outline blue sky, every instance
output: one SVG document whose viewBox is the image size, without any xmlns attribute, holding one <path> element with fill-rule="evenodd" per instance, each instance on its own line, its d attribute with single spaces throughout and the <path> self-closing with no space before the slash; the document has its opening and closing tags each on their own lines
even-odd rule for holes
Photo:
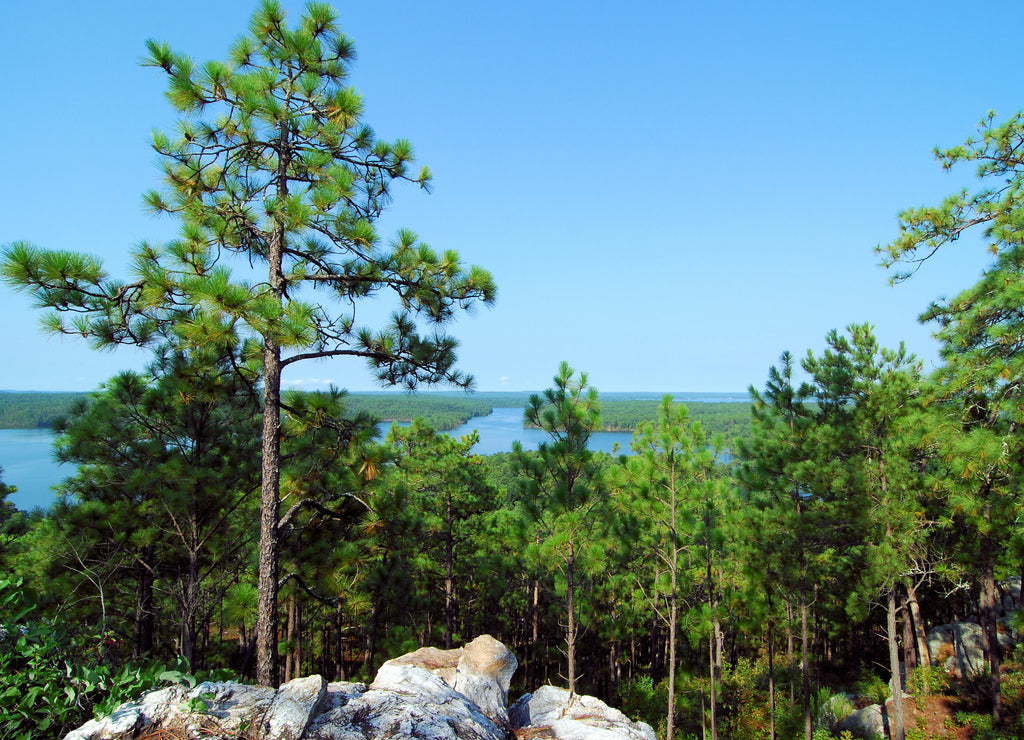
<svg viewBox="0 0 1024 740">
<path fill-rule="evenodd" d="M 366 119 L 382 138 L 408 137 L 435 174 L 433 194 L 401 187 L 379 229 L 413 228 L 427 243 L 492 270 L 499 287 L 499 301 L 450 327 L 461 342 L 459 367 L 475 375 L 480 391 L 544 389 L 563 358 L 605 391 L 739 391 L 762 384 L 781 351 L 821 350 L 827 330 L 867 320 L 885 345 L 905 342 L 931 368 L 937 360 L 936 345 L 916 318 L 929 302 L 973 284 L 988 260 L 978 239 L 965 238 L 927 264 L 909 283 L 892 288 L 872 249 L 894 237 L 899 209 L 933 202 L 973 181 L 970 169 L 941 172 L 931 148 L 961 143 L 990 108 L 1004 117 L 1024 107 L 1024 47 L 1018 41 L 1018 3 L 882 2 L 633 2 L 384 2 L 336 3 L 342 25 L 359 50 L 351 82 L 366 98 Z M 230 41 L 244 30 L 254 4 L 213 0 L 166 3 L 7 0 L 0 36 L 0 138 L 6 145 L 0 191 L 0 244 L 17 240 L 100 255 L 112 274 L 123 274 L 131 245 L 173 236 L 174 223 L 142 214 L 141 193 L 159 184 L 149 133 L 174 124 L 160 72 L 136 64 L 151 36 L 199 60 L 224 57 Z M 145 367 L 146 354 L 135 351 L 95 352 L 80 339 L 45 337 L 27 296 L 0 289 L 0 338 L 7 360 L 0 364 L 0 390 L 90 390 L 120 369 Z M 292 366 L 285 382 L 315 388 L 328 382 L 356 391 L 377 388 L 360 363 L 335 361 Z M 303 2 L 283 3 L 297 19 Z"/>
</svg>

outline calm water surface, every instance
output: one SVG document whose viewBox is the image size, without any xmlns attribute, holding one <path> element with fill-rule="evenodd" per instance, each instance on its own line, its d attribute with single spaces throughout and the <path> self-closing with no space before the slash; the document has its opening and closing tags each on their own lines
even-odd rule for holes
<svg viewBox="0 0 1024 740">
<path fill-rule="evenodd" d="M 52 488 L 65 478 L 73 474 L 74 470 L 69 466 L 60 465 L 53 459 L 51 446 L 55 435 L 50 429 L 0 429 L 0 465 L 3 469 L 2 480 L 5 484 L 17 486 L 18 491 L 7 498 L 21 510 L 30 510 L 37 507 L 47 507 L 55 498 Z"/>
<path fill-rule="evenodd" d="M 48 507 L 55 497 L 52 487 L 75 472 L 71 466 L 58 465 L 52 455 L 53 432 L 47 429 L 15 430 L 0 430 L 0 465 L 3 469 L 2 482 L 17 486 L 18 490 L 8 498 L 20 509 L 27 510 L 37 507 Z M 539 429 L 523 429 L 523 408 L 496 408 L 487 417 L 475 417 L 462 426 L 447 433 L 457 437 L 468 434 L 475 430 L 479 433 L 479 443 L 473 448 L 476 453 L 487 455 L 511 451 L 513 442 L 520 441 L 524 449 L 532 450 L 549 437 Z M 611 453 L 618 444 L 620 453 L 630 453 L 631 432 L 600 432 L 592 435 L 590 449 Z M 390 424 L 379 424 L 383 436 Z"/>
</svg>

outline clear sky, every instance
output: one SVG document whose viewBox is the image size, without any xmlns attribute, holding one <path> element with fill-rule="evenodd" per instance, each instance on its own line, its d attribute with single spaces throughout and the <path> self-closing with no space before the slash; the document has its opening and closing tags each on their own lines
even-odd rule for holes
<svg viewBox="0 0 1024 740">
<path fill-rule="evenodd" d="M 492 270 L 500 289 L 497 303 L 455 323 L 450 330 L 461 340 L 460 367 L 476 377 L 479 390 L 532 390 L 547 387 L 561 359 L 589 373 L 592 384 L 605 391 L 739 391 L 762 384 L 782 350 L 820 352 L 827 330 L 871 321 L 885 346 L 903 341 L 931 367 L 938 347 L 915 318 L 931 301 L 970 286 L 989 260 L 977 239 L 965 238 L 926 265 L 909 283 L 892 288 L 872 249 L 896 236 L 896 213 L 972 184 L 971 169 L 943 173 L 932 157 L 932 147 L 959 144 L 991 108 L 1004 117 L 1024 107 L 1024 46 L 1019 42 L 1019 2 L 663 2 L 364 2 L 336 2 L 342 25 L 359 50 L 351 81 L 366 97 L 366 119 L 382 138 L 408 137 L 435 176 L 433 194 L 400 187 L 380 231 L 411 227 L 428 243 Z M 137 66 L 148 36 L 201 60 L 224 57 L 229 43 L 244 30 L 255 4 L 234 1 L 6 0 L 0 35 L 0 140 L 4 145 L 0 200 L 0 244 L 23 239 L 45 247 L 89 252 L 104 257 L 110 273 L 123 275 L 130 246 L 173 236 L 175 223 L 143 214 L 140 194 L 160 183 L 149 132 L 174 124 L 161 72 Z M 90 390 L 121 369 L 145 367 L 146 355 L 136 351 L 95 352 L 82 339 L 45 337 L 28 296 L 0 288 L 0 390 Z M 334 361 L 292 366 L 284 380 L 313 388 L 328 382 L 356 391 L 377 388 L 361 363 Z M 304 3 L 284 2 L 296 20 Z"/>
</svg>

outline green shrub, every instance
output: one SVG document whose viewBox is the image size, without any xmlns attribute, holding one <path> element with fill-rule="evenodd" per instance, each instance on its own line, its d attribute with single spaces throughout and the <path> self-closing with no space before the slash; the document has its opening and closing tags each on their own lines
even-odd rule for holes
<svg viewBox="0 0 1024 740">
<path fill-rule="evenodd" d="M 821 688 L 815 698 L 815 727 L 826 729 L 830 732 L 841 722 L 847 718 L 855 709 L 853 702 L 845 693 L 832 693 L 828 688 Z"/>
<path fill-rule="evenodd" d="M 43 740 L 60 737 L 92 718 L 102 716 L 161 682 L 179 682 L 194 686 L 198 680 L 188 672 L 188 664 L 182 658 L 171 671 L 157 664 L 113 666 L 103 661 L 103 647 L 109 636 L 70 633 L 51 621 L 33 618 L 35 609 L 25 595 L 22 580 L 0 579 L 0 736 L 6 740 Z M 230 677 L 230 672 L 219 671 L 203 680 L 223 680 Z"/>
<path fill-rule="evenodd" d="M 911 695 L 938 694 L 943 692 L 948 688 L 949 680 L 945 671 L 939 666 L 918 666 L 911 670 L 907 678 L 907 690 Z"/>
<path fill-rule="evenodd" d="M 855 684 L 854 690 L 857 695 L 864 697 L 874 704 L 884 705 L 890 695 L 890 691 L 888 683 L 884 680 L 873 674 L 868 673 L 863 675 Z"/>
</svg>

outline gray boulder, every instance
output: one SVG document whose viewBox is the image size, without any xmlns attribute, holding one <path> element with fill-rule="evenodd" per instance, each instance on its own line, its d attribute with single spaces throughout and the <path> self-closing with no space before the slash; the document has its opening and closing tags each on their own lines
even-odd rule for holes
<svg viewBox="0 0 1024 740">
<path fill-rule="evenodd" d="M 886 718 L 882 705 L 873 704 L 854 711 L 835 727 L 835 733 L 838 734 L 844 731 L 849 731 L 854 737 L 869 740 L 880 737 L 886 737 Z"/>
<path fill-rule="evenodd" d="M 551 735 L 559 740 L 657 740 L 653 729 L 645 723 L 632 721 L 620 711 L 612 708 L 598 699 L 588 696 L 574 696 L 570 705 L 569 691 L 553 686 L 543 686 L 532 694 L 523 695 L 509 710 L 512 728 L 545 728 Z"/>
<path fill-rule="evenodd" d="M 936 627 L 927 633 L 927 639 L 933 665 L 940 665 L 946 672 L 959 677 L 975 677 L 986 670 L 981 626 L 975 623 L 967 622 L 956 622 Z M 999 642 L 1004 651 L 1012 650 L 1014 642 L 1011 636 L 1003 631 L 999 631 Z"/>
<path fill-rule="evenodd" d="M 269 688 L 244 685 L 232 682 L 214 683 L 206 682 L 189 689 L 183 686 L 173 686 L 148 692 L 138 700 L 121 705 L 111 714 L 99 720 L 92 720 L 65 736 L 65 740 L 131 740 L 145 728 L 175 726 L 197 736 L 212 724 L 228 732 L 239 732 L 247 727 L 253 727 L 266 716 L 277 692 Z M 286 740 L 286 736 L 274 736 Z"/>
</svg>

